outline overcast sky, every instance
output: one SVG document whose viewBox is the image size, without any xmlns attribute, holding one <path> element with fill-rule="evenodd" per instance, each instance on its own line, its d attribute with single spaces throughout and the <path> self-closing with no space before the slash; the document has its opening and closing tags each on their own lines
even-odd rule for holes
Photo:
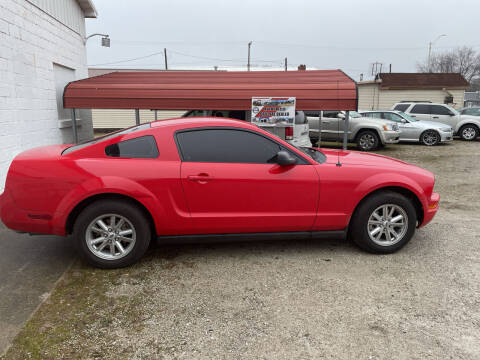
<svg viewBox="0 0 480 360">
<path fill-rule="evenodd" d="M 371 71 L 371 63 L 378 61 L 384 64 L 385 71 L 391 63 L 393 72 L 406 72 L 415 71 L 417 61 L 425 61 L 428 53 L 428 43 L 442 34 L 447 34 L 434 44 L 434 51 L 442 51 L 461 45 L 473 46 L 480 51 L 480 41 L 476 28 L 480 11 L 480 1 L 476 0 L 332 0 L 240 0 L 93 0 L 99 14 L 97 19 L 87 19 L 87 35 L 98 32 L 110 34 L 111 48 L 100 47 L 100 38 L 89 39 L 87 47 L 89 65 L 99 67 L 134 68 L 164 68 L 163 48 L 167 48 L 169 68 L 189 68 L 218 66 L 222 69 L 247 65 L 247 42 L 253 41 L 251 52 L 252 66 L 281 67 L 286 56 L 291 70 L 301 63 L 307 64 L 307 68 L 328 69 L 340 68 L 358 80 L 361 72 L 367 77 Z M 159 54 L 133 61 L 123 62 L 119 61 L 155 54 Z"/>
</svg>

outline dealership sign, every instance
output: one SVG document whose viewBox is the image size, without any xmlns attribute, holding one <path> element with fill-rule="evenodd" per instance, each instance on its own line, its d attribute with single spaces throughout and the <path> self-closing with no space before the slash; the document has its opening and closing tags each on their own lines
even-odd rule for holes
<svg viewBox="0 0 480 360">
<path fill-rule="evenodd" d="M 251 122 L 260 126 L 294 126 L 296 98 L 294 97 L 263 97 L 261 98 L 252 98 L 252 105 Z"/>
</svg>

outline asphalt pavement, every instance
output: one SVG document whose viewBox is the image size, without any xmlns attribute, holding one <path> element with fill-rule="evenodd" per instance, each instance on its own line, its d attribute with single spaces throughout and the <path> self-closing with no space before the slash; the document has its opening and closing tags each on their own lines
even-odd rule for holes
<svg viewBox="0 0 480 360">
<path fill-rule="evenodd" d="M 52 236 L 31 236 L 27 234 L 19 234 L 9 230 L 0 222 L 0 355 L 4 352 L 24 324 L 42 301 L 54 287 L 56 282 L 72 262 L 74 255 L 73 249 L 68 239 Z"/>
</svg>

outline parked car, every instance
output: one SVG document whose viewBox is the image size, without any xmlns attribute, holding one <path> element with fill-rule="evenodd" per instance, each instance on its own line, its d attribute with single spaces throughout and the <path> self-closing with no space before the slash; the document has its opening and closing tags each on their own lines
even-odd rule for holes
<svg viewBox="0 0 480 360">
<path fill-rule="evenodd" d="M 402 102 L 394 105 L 392 109 L 404 112 L 417 119 L 422 120 L 439 122 L 447 125 L 453 128 L 454 134 L 460 136 L 461 139 L 468 141 L 475 140 L 480 134 L 480 118 L 468 115 L 463 115 L 453 108 L 445 104 L 422 102 Z"/>
<path fill-rule="evenodd" d="M 397 123 L 390 121 L 363 117 L 358 113 L 354 111 L 350 111 L 348 135 L 348 141 L 352 143 L 356 143 L 359 149 L 363 151 L 369 151 L 377 149 L 380 146 L 388 144 L 398 143 L 400 138 L 400 131 Z M 345 111 L 306 111 L 309 126 L 310 136 L 312 143 L 318 142 L 320 129 L 321 127 L 321 141 L 343 141 Z"/>
<path fill-rule="evenodd" d="M 387 110 L 385 111 L 369 111 L 361 112 L 362 116 L 373 118 L 383 119 L 393 121 L 398 123 L 400 131 L 400 141 L 411 142 L 420 142 L 428 146 L 436 145 L 441 142 L 445 142 L 453 140 L 453 130 L 450 126 L 440 123 L 429 121 L 419 120 L 410 116 L 400 111 L 392 110 Z"/>
<path fill-rule="evenodd" d="M 329 149 L 297 148 L 256 126 L 243 121 L 212 118 L 164 120 L 140 125 L 77 145 L 59 145 L 42 147 L 23 152 L 14 159 L 8 172 L 4 193 L 0 195 L 0 217 L 6 226 L 17 231 L 65 236 L 71 234 L 79 252 L 90 264 L 103 268 L 116 268 L 132 264 L 140 259 L 155 236 L 161 241 L 180 242 L 196 240 L 247 239 L 277 236 L 292 240 L 301 237 L 349 236 L 362 248 L 373 253 L 390 253 L 402 248 L 412 237 L 416 227 L 428 224 L 437 211 L 439 195 L 433 191 L 435 179 L 433 174 L 418 167 L 385 156 Z"/>
<path fill-rule="evenodd" d="M 464 107 L 459 110 L 459 113 L 462 115 L 475 116 L 480 116 L 480 107 Z"/>
<path fill-rule="evenodd" d="M 293 127 L 275 126 L 262 126 L 263 129 L 296 146 L 303 147 L 311 147 L 312 145 L 309 135 L 308 121 L 307 121 L 306 116 L 303 111 L 296 111 L 296 113 Z M 243 120 L 251 122 L 251 112 L 243 110 L 189 110 L 182 117 L 203 117 L 208 116 L 229 118 Z"/>
</svg>

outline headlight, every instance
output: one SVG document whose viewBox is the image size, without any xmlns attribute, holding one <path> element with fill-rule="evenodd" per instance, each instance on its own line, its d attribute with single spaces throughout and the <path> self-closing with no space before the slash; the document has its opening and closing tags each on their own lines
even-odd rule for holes
<svg viewBox="0 0 480 360">
<path fill-rule="evenodd" d="M 383 129 L 386 131 L 398 131 L 399 129 L 398 125 L 396 124 L 390 124 L 386 125 L 383 125 Z"/>
</svg>

